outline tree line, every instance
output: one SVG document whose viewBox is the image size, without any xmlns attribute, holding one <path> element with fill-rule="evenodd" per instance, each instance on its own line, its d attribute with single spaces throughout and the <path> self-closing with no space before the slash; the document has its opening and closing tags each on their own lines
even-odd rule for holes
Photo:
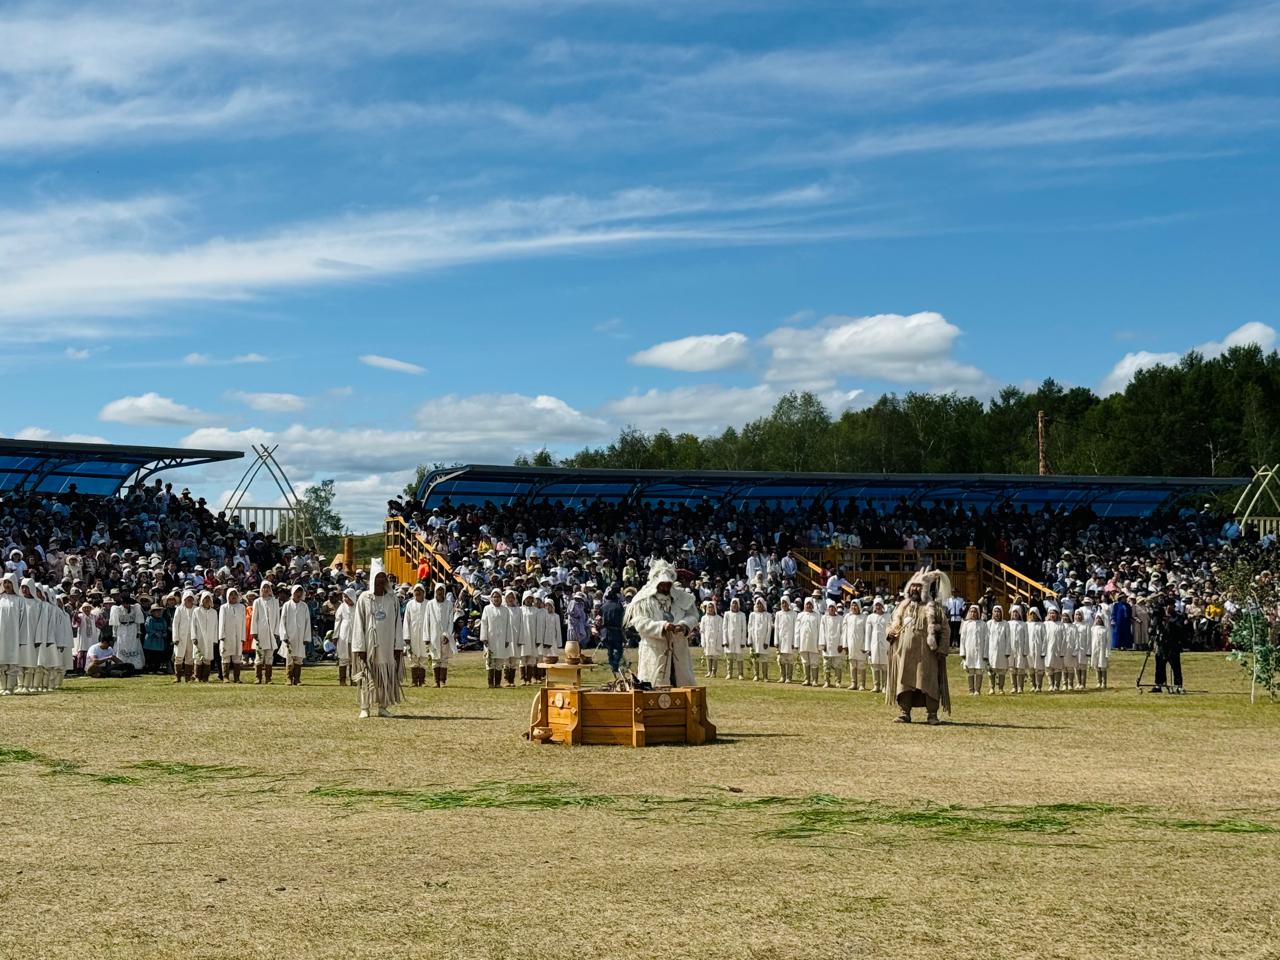
<svg viewBox="0 0 1280 960">
<path fill-rule="evenodd" d="M 1251 476 L 1254 467 L 1280 460 L 1280 436 L 1276 412 L 1280 407 L 1280 353 L 1242 345 L 1210 359 L 1192 351 L 1174 365 L 1140 370 L 1125 390 L 1102 398 L 1086 387 L 1066 387 L 1048 378 L 1033 393 L 1008 385 L 987 402 L 972 396 L 915 392 L 882 395 L 874 404 L 833 417 L 814 393 L 794 392 L 782 396 L 768 415 L 716 435 L 643 431 L 627 426 L 606 446 L 586 448 L 559 461 L 546 450 L 516 458 L 516 465 L 590 468 L 823 472 L 956 473 L 1034 473 L 1038 472 L 1037 413 L 1046 413 L 1046 449 L 1050 472 L 1057 474 L 1183 476 Z"/>
</svg>

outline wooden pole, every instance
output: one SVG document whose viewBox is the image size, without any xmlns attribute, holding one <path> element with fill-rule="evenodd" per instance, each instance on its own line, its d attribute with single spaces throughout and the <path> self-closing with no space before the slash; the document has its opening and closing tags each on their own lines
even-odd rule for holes
<svg viewBox="0 0 1280 960">
<path fill-rule="evenodd" d="M 1038 469 L 1039 475 L 1044 476 L 1049 474 L 1045 445 L 1046 423 L 1044 410 L 1040 410 L 1037 414 L 1038 444 Z"/>
</svg>

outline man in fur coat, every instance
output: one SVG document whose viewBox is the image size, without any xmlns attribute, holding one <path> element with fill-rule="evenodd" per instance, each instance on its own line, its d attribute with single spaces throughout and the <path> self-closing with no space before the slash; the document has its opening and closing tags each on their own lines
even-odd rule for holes
<svg viewBox="0 0 1280 960">
<path fill-rule="evenodd" d="M 951 710 L 945 663 L 949 645 L 947 612 L 943 605 L 951 595 L 949 579 L 941 571 L 921 571 L 908 582 L 906 598 L 895 608 L 887 633 L 890 646 L 889 673 L 886 695 L 887 701 L 897 705 L 899 714 L 895 722 L 910 723 L 912 708 L 925 707 L 928 724 L 939 724 L 939 706 L 950 714 Z"/>
</svg>

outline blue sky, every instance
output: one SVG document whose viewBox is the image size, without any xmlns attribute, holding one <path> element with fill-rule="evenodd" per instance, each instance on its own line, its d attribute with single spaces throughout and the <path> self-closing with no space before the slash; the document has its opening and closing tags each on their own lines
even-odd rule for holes
<svg viewBox="0 0 1280 960">
<path fill-rule="evenodd" d="M 0 288 L 6 435 L 240 448 L 272 441 L 296 482 L 337 477 L 341 509 L 357 529 L 375 525 L 383 502 L 419 461 L 500 461 L 544 445 L 561 452 L 609 439 L 624 424 L 704 433 L 763 414 L 787 388 L 815 389 L 835 412 L 890 391 L 956 389 L 985 396 L 1002 383 L 1034 385 L 1046 376 L 1104 391 L 1121 387 L 1137 367 L 1236 342 L 1275 343 L 1280 3 L 1178 0 L 761 2 L 757 0 L 477 0 L 390 4 L 336 3 L 5 4 L 0 12 Z M 215 501 L 239 475 L 233 469 L 189 478 Z"/>
</svg>

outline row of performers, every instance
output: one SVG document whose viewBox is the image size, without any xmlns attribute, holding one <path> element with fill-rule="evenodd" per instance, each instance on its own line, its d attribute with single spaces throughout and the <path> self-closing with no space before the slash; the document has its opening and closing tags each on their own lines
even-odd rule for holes
<svg viewBox="0 0 1280 960">
<path fill-rule="evenodd" d="M 746 662 L 750 661 L 754 681 L 769 681 L 771 651 L 776 653 L 781 683 L 795 683 L 795 667 L 801 667 L 804 686 L 842 687 L 846 664 L 850 675 L 849 689 L 883 692 L 890 652 L 887 634 L 892 616 L 881 599 L 875 599 L 866 613 L 859 601 L 851 601 L 847 609 L 828 600 L 824 614 L 817 614 L 814 600 L 806 599 L 798 610 L 787 596 L 781 599 L 777 612 L 770 612 L 764 599 L 757 598 L 749 615 L 734 597 L 727 612 L 720 614 L 714 601 L 705 601 L 698 631 L 708 679 L 719 675 L 720 660 L 725 661 L 728 679 L 744 679 Z M 1086 687 L 1088 667 L 1094 667 L 1098 688 L 1106 688 L 1110 638 L 1103 616 L 1097 614 L 1092 625 L 1084 623 L 1083 611 L 1077 611 L 1074 622 L 1062 623 L 1058 610 L 1050 610 L 1043 621 L 1037 611 L 1013 607 L 1006 621 L 1002 607 L 993 607 L 991 620 L 982 620 L 978 606 L 972 605 L 960 630 L 961 652 L 972 695 L 980 694 L 984 675 L 989 679 L 991 692 L 1005 692 L 1007 678 L 1012 692 L 1023 693 L 1029 679 L 1032 690 L 1044 690 L 1046 679 L 1053 691 Z"/>
<path fill-rule="evenodd" d="M 74 639 L 71 617 L 54 591 L 31 578 L 20 579 L 11 572 L 0 579 L 0 695 L 44 693 L 58 689 L 73 663 Z"/>
</svg>

